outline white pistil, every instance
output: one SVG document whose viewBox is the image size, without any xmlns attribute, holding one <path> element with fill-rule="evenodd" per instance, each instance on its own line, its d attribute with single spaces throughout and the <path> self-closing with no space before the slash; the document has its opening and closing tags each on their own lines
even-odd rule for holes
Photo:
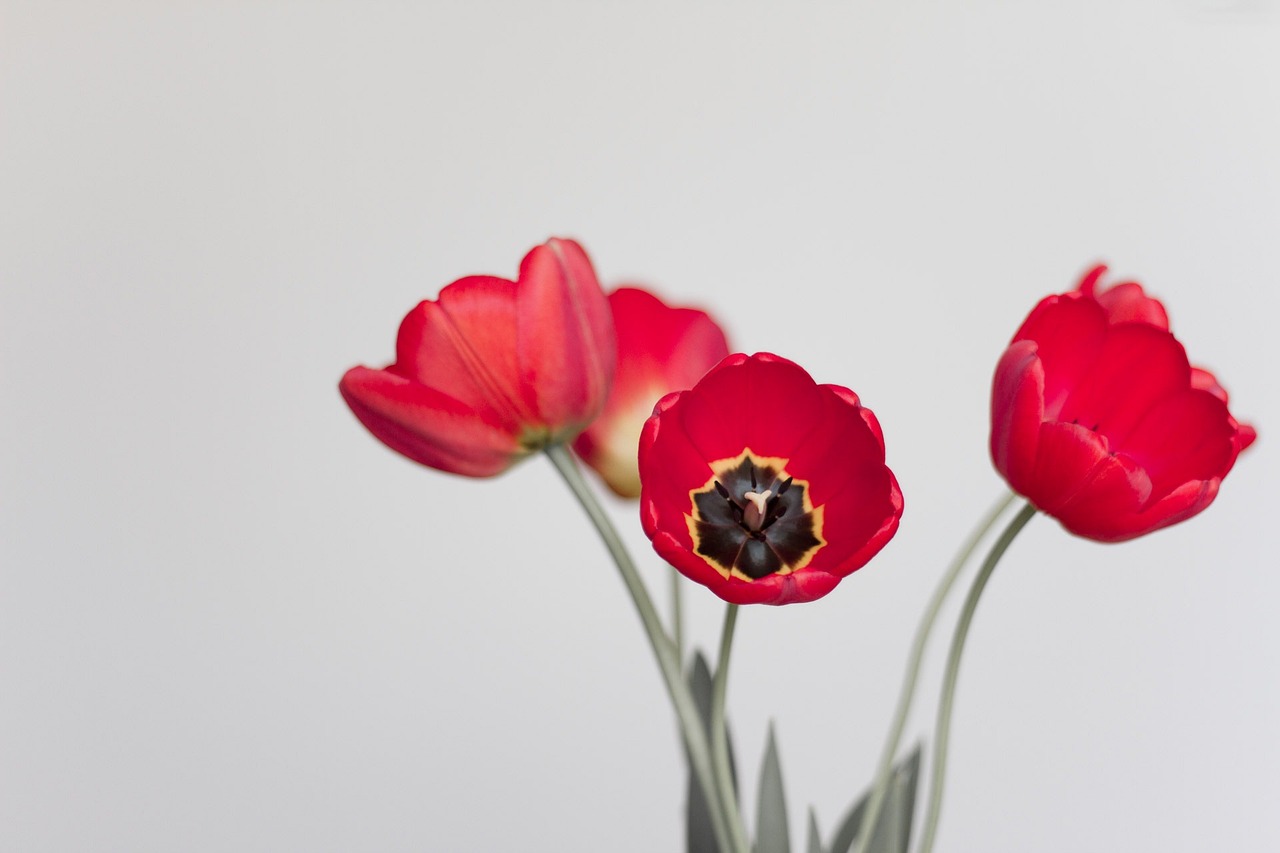
<svg viewBox="0 0 1280 853">
<path fill-rule="evenodd" d="M 764 521 L 767 502 L 772 495 L 772 491 L 767 489 L 762 492 L 749 491 L 744 494 L 744 499 L 748 502 L 743 512 L 743 521 L 751 531 L 759 531 Z"/>
</svg>

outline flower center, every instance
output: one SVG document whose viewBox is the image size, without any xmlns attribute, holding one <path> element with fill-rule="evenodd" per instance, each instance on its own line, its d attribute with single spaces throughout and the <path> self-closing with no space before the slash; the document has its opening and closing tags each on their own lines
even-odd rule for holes
<svg viewBox="0 0 1280 853">
<path fill-rule="evenodd" d="M 757 457 L 746 450 L 741 456 L 712 464 L 714 475 L 705 486 L 690 493 L 692 503 L 689 526 L 696 552 L 726 576 L 736 575 L 744 579 L 755 580 L 777 573 L 785 574 L 805 566 L 817 550 L 825 544 L 821 537 L 822 508 L 813 508 L 808 499 L 808 484 L 785 474 L 786 460 Z"/>
</svg>

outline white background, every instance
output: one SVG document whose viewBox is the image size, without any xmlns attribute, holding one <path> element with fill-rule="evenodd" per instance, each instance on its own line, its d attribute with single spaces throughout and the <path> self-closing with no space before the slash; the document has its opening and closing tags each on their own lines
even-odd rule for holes
<svg viewBox="0 0 1280 853">
<path fill-rule="evenodd" d="M 980 608 L 961 679 L 940 851 L 1258 850 L 1278 848 L 1280 717 L 1276 464 L 1280 214 L 1280 13 L 1273 3 L 882 3 L 779 5 L 693 3 L 308 3 L 3 3 L 0 12 L 0 842 L 2 851 L 677 851 L 684 773 L 661 683 L 619 579 L 550 467 L 538 458 L 494 481 L 466 481 L 414 466 L 377 445 L 342 406 L 335 384 L 347 366 L 390 361 L 397 322 L 411 306 L 467 272 L 513 275 L 524 251 L 553 233 L 582 239 L 606 284 L 635 279 L 718 313 L 739 349 L 791 356 L 822 381 L 851 385 L 880 417 L 907 502 L 902 529 L 878 559 L 814 605 L 744 610 L 728 697 L 750 804 L 767 720 L 776 718 L 797 840 L 809 802 L 827 831 L 868 779 L 889 719 L 911 630 L 952 548 L 1003 487 L 986 455 L 988 387 L 996 357 L 1030 306 L 1102 258 L 1162 296 L 1193 359 L 1216 370 L 1262 436 L 1200 518 L 1133 543 L 1101 547 L 1038 518 L 1009 552 Z M 611 503 L 659 596 L 667 580 L 628 504 Z M 706 646 L 717 636 L 720 602 L 690 585 L 691 632 Z M 931 728 L 944 643 L 933 647 L 910 737 Z"/>
</svg>

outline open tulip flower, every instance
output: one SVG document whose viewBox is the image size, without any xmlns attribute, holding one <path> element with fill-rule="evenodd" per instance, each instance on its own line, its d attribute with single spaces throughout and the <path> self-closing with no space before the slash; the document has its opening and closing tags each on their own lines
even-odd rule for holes
<svg viewBox="0 0 1280 853">
<path fill-rule="evenodd" d="M 719 326 L 702 310 L 670 307 L 652 294 L 639 288 L 622 287 L 608 295 L 618 343 L 618 362 L 613 384 L 601 415 L 574 441 L 573 448 L 616 494 L 627 499 L 639 497 L 641 489 L 637 460 L 637 450 L 642 429 L 656 402 L 669 392 L 691 388 L 697 380 L 729 354 L 726 338 Z"/>
<path fill-rule="evenodd" d="M 351 368 L 339 382 L 342 396 L 361 423 L 388 447 L 424 465 L 462 475 L 480 477 L 498 474 L 529 453 L 574 438 L 601 410 L 613 375 L 616 353 L 610 309 L 585 251 L 572 240 L 552 239 L 525 255 L 516 282 L 490 276 L 469 276 L 444 287 L 436 301 L 423 301 L 404 318 L 398 333 L 395 362 L 384 369 Z"/>
<path fill-rule="evenodd" d="M 1190 366 L 1182 345 L 1170 333 L 1166 309 L 1131 281 L 1100 291 L 1097 285 L 1106 268 L 1099 266 L 1086 275 L 1076 291 L 1042 299 L 1019 329 L 996 368 L 992 404 L 991 452 L 995 465 L 1013 489 L 1075 534 L 1101 541 L 1126 540 L 1187 519 L 1208 507 L 1237 457 L 1256 437 L 1254 430 L 1231 416 L 1226 392 L 1210 372 Z"/>
<path fill-rule="evenodd" d="M 774 354 L 730 355 L 689 390 L 664 396 L 643 429 L 640 445 L 641 513 L 643 527 L 658 554 L 684 574 L 732 604 L 785 604 L 818 599 L 874 556 L 896 532 L 904 505 L 894 474 L 886 466 L 882 432 L 876 419 L 851 390 L 835 385 L 818 385 L 803 368 Z"/>
</svg>

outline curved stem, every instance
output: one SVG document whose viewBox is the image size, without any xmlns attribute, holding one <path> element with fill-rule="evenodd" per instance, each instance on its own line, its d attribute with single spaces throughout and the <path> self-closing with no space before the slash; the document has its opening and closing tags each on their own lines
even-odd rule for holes
<svg viewBox="0 0 1280 853">
<path fill-rule="evenodd" d="M 672 613 L 672 635 L 677 657 L 683 671 L 685 657 L 684 650 L 684 635 L 681 575 L 673 566 L 669 568 L 670 579 L 670 589 Z"/>
<path fill-rule="evenodd" d="M 690 689 L 684 678 L 674 644 L 665 631 L 652 600 L 620 536 L 588 485 L 567 447 L 559 444 L 548 446 L 545 452 L 588 515 L 613 559 L 632 599 L 648 638 L 678 719 L 694 775 L 708 804 L 714 834 L 722 851 L 733 850 L 726 816 L 722 808 L 715 807 L 723 802 L 716 790 L 707 736 Z"/>
<path fill-rule="evenodd" d="M 1036 508 L 1028 502 L 1012 520 L 992 547 L 975 578 L 963 605 L 956 627 L 947 661 L 935 732 L 930 784 L 931 788 L 919 853 L 931 853 L 935 839 L 941 806 L 950 725 L 960 661 L 969 628 L 984 588 L 1005 551 L 1016 536 L 1035 514 Z"/>
<path fill-rule="evenodd" d="M 1011 492 L 998 500 L 989 510 L 961 547 L 946 570 L 928 603 L 914 636 L 894 717 L 878 764 L 874 785 L 862 823 L 856 853 L 866 853 L 886 797 L 893 765 L 912 703 L 928 638 L 944 603 L 962 570 L 981 541 L 1016 498 Z"/>
<path fill-rule="evenodd" d="M 727 608 L 723 625 L 718 660 L 714 676 L 710 718 L 711 722 L 711 744 L 713 764 L 723 802 L 723 806 L 736 850 L 747 852 L 750 848 L 746 839 L 737 801 L 736 788 L 729 759 L 728 742 L 725 715 L 727 681 L 731 649 L 737 614 L 738 605 L 730 603 Z"/>
</svg>

